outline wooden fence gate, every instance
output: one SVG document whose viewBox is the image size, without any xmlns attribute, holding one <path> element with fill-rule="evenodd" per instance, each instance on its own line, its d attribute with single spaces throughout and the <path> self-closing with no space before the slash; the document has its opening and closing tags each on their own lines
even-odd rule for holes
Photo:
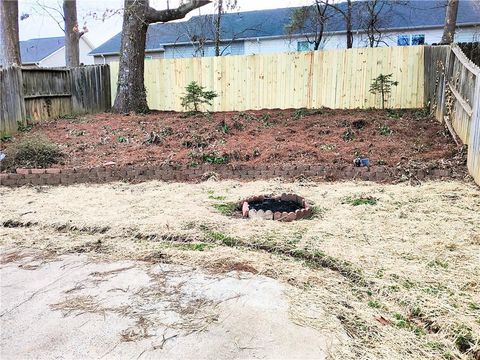
<svg viewBox="0 0 480 360">
<path fill-rule="evenodd" d="M 74 114 L 96 113 L 108 110 L 111 106 L 110 81 L 110 72 L 108 64 L 66 69 L 38 68 L 8 68 L 0 71 L 0 134 L 10 134 L 18 130 L 18 124 L 27 124 Z"/>
<path fill-rule="evenodd" d="M 444 122 L 456 133 L 463 143 L 468 145 L 468 158 L 467 163 L 469 172 L 480 186 L 480 68 L 467 58 L 456 44 L 449 46 L 426 47 L 425 52 L 425 93 L 430 102 L 430 107 L 439 121 Z"/>
</svg>

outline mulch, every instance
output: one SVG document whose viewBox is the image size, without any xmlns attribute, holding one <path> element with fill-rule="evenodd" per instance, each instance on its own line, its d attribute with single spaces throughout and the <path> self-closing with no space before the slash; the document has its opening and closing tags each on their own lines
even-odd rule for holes
<svg viewBox="0 0 480 360">
<path fill-rule="evenodd" d="M 204 115 L 188 116 L 182 113 L 168 112 L 152 112 L 146 115 L 123 115 L 105 113 L 38 123 L 29 131 L 17 134 L 10 141 L 2 143 L 2 148 L 8 148 L 28 136 L 42 136 L 59 145 L 66 155 L 61 163 L 52 167 L 69 168 L 96 167 L 110 162 L 119 165 L 136 165 L 167 164 L 195 167 L 205 163 L 254 165 L 259 164 L 300 164 L 351 165 L 356 157 L 367 157 L 371 164 L 392 166 L 404 162 L 425 163 L 433 161 L 447 162 L 457 156 L 459 150 L 443 126 L 422 110 L 334 110 L 330 109 L 302 110 L 268 110 L 241 112 L 221 112 Z"/>
</svg>

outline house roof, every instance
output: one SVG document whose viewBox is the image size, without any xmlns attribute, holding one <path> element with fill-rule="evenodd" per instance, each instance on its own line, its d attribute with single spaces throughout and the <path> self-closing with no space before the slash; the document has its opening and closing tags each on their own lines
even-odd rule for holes
<svg viewBox="0 0 480 360">
<path fill-rule="evenodd" d="M 64 37 L 52 37 L 50 38 L 42 38 L 32 39 L 24 41 L 20 41 L 20 47 L 22 63 L 26 64 L 31 63 L 36 63 L 42 60 L 51 54 L 65 46 L 65 41 Z"/>
<path fill-rule="evenodd" d="M 221 39 L 226 40 L 286 36 L 285 28 L 290 22 L 292 12 L 300 8 L 281 8 L 224 14 L 221 24 Z M 381 28 L 388 29 L 435 27 L 443 27 L 445 17 L 445 0 L 412 0 L 397 3 L 389 2 L 381 10 Z M 147 51 L 163 50 L 163 46 L 171 44 L 190 44 L 192 36 L 203 34 L 208 39 L 213 39 L 212 26 L 208 26 L 213 20 L 212 15 L 193 16 L 188 21 L 151 24 L 148 29 L 146 47 Z M 480 7 L 476 6 L 474 0 L 460 1 L 457 18 L 457 25 L 466 24 L 480 24 Z M 92 51 L 90 55 L 109 54 L 116 54 L 120 52 L 121 32 L 103 44 Z M 333 32 L 341 32 L 346 30 L 345 23 L 337 13 L 332 13 L 332 19 L 328 22 L 326 31 Z M 354 14 L 360 14 L 365 3 L 361 1 L 354 1 L 353 5 L 354 21 L 353 30 L 361 30 L 360 16 Z M 341 3 L 337 5 L 345 9 L 347 3 Z"/>
</svg>

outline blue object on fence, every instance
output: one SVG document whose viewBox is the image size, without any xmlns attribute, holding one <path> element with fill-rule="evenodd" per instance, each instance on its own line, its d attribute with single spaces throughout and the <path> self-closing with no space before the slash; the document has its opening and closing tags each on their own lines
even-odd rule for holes
<svg viewBox="0 0 480 360">
<path fill-rule="evenodd" d="M 4 160 L 6 156 L 4 153 L 0 152 L 0 161 Z"/>
</svg>

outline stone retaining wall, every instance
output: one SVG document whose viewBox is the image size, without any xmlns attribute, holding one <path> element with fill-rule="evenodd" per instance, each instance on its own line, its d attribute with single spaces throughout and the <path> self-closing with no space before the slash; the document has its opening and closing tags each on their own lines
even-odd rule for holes
<svg viewBox="0 0 480 360">
<path fill-rule="evenodd" d="M 464 174 L 455 174 L 452 170 L 432 168 L 431 169 L 411 170 L 407 172 L 385 166 L 377 166 L 369 168 L 363 167 L 343 166 L 339 167 L 315 165 L 271 165 L 249 166 L 215 165 L 204 165 L 197 168 L 177 168 L 170 166 L 155 165 L 145 166 L 136 166 L 132 165 L 123 167 L 113 166 L 107 166 L 83 169 L 17 169 L 16 173 L 0 173 L 0 185 L 4 186 L 15 187 L 26 185 L 68 185 L 80 183 L 104 183 L 116 181 L 142 182 L 150 180 L 173 181 L 201 181 L 213 175 L 220 179 L 251 180 L 277 178 L 293 179 L 302 177 L 325 181 L 350 180 L 363 180 L 381 182 L 388 182 L 400 180 L 402 176 L 406 179 L 411 178 L 418 180 L 425 180 L 462 178 Z"/>
</svg>

